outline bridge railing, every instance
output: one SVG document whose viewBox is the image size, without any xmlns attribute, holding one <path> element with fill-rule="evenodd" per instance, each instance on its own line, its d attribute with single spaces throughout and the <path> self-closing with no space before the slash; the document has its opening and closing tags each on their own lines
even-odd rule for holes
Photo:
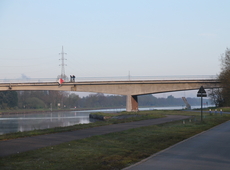
<svg viewBox="0 0 230 170">
<path fill-rule="evenodd" d="M 211 79 L 215 79 L 218 77 L 215 75 L 180 75 L 178 76 L 126 76 L 108 77 L 77 77 L 75 78 L 75 82 L 79 82 L 96 81 L 128 81 L 147 80 L 200 80 Z M 17 83 L 44 82 L 56 82 L 59 80 L 56 78 L 28 78 L 24 79 L 0 79 L 0 83 Z M 69 82 L 69 80 L 65 80 L 68 82 Z"/>
</svg>

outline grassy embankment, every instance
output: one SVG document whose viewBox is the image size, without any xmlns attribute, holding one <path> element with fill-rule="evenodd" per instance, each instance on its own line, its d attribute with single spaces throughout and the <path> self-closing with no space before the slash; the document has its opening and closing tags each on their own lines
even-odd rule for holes
<svg viewBox="0 0 230 170">
<path fill-rule="evenodd" d="M 185 124 L 180 121 L 145 127 L 128 130 L 122 132 L 118 132 L 105 135 L 97 136 L 65 143 L 59 145 L 40 149 L 6 157 L 0 158 L 0 164 L 1 170 L 8 169 L 83 169 L 88 169 L 86 170 L 95 169 L 121 169 L 145 158 L 157 152 L 194 135 L 210 128 L 228 120 L 230 120 L 230 115 L 209 115 L 209 113 L 204 113 L 204 123 L 199 123 L 200 113 L 198 112 L 172 111 L 147 111 L 147 117 L 151 115 L 158 115 L 157 117 L 167 114 L 175 114 L 190 115 L 194 116 L 193 118 L 185 121 Z M 109 124 L 113 121 L 118 121 L 116 123 L 122 122 L 125 120 L 110 120 L 106 121 L 98 122 L 94 124 L 100 123 Z M 140 117 L 135 117 L 139 119 Z"/>
</svg>

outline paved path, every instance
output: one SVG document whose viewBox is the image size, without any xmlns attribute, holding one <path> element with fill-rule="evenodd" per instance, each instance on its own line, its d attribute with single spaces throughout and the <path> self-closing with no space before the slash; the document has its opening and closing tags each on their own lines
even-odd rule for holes
<svg viewBox="0 0 230 170">
<path fill-rule="evenodd" d="M 164 118 L 145 120 L 126 123 L 116 124 L 106 126 L 102 126 L 93 128 L 86 129 L 73 131 L 69 132 L 65 132 L 52 134 L 30 137 L 15 139 L 4 141 L 0 141 L 0 157 L 9 155 L 23 152 L 49 146 L 60 144 L 64 142 L 81 139 L 97 135 L 101 135 L 109 133 L 122 131 L 134 128 L 153 125 L 158 124 L 160 124 L 172 121 L 181 120 L 189 118 L 188 116 L 180 116 L 170 115 Z"/>
<path fill-rule="evenodd" d="M 225 170 L 230 170 L 230 121 L 229 121 L 207 131 L 197 135 L 179 143 L 144 160 L 136 164 L 124 169 L 129 170 L 188 170 L 218 170 L 216 169 Z"/>
</svg>

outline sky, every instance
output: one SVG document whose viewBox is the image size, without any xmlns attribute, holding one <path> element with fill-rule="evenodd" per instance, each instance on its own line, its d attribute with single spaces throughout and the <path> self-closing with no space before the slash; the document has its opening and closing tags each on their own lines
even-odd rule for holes
<svg viewBox="0 0 230 170">
<path fill-rule="evenodd" d="M 55 78 L 61 74 L 61 54 L 63 46 L 65 54 L 65 73 L 67 76 L 75 74 L 76 78 L 81 77 L 105 77 L 134 76 L 168 76 L 191 75 L 217 75 L 220 71 L 220 57 L 230 45 L 230 12 L 229 8 L 230 4 L 230 0 L 96 0 L 41 0 L 37 1 L 25 0 L 0 0 L 0 79 L 17 79 L 21 77 L 38 78 Z"/>
</svg>

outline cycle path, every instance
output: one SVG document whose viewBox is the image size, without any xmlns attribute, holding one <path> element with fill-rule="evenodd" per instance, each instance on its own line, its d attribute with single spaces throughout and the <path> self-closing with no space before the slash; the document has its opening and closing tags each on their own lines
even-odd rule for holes
<svg viewBox="0 0 230 170">
<path fill-rule="evenodd" d="M 229 170 L 230 168 L 230 120 L 209 130 L 199 134 L 179 143 L 153 155 L 146 159 L 138 163 L 124 169 L 125 170 L 154 170 L 152 169 L 161 170 L 215 170 L 219 169 L 224 170 Z"/>
<path fill-rule="evenodd" d="M 126 123 L 116 124 L 110 125 L 91 128 L 73 131 L 67 132 L 56 133 L 44 135 L 29 137 L 15 139 L 3 141 L 0 141 L 0 157 L 6 156 L 19 153 L 37 149 L 44 147 L 56 145 L 66 142 L 77 140 L 97 135 L 102 135 L 115 132 L 118 132 L 130 129 L 159 124 L 175 121 L 180 120 L 188 119 L 189 117 L 190 116 L 173 115 L 169 115 L 166 117 L 162 118 L 145 120 Z"/>
</svg>

